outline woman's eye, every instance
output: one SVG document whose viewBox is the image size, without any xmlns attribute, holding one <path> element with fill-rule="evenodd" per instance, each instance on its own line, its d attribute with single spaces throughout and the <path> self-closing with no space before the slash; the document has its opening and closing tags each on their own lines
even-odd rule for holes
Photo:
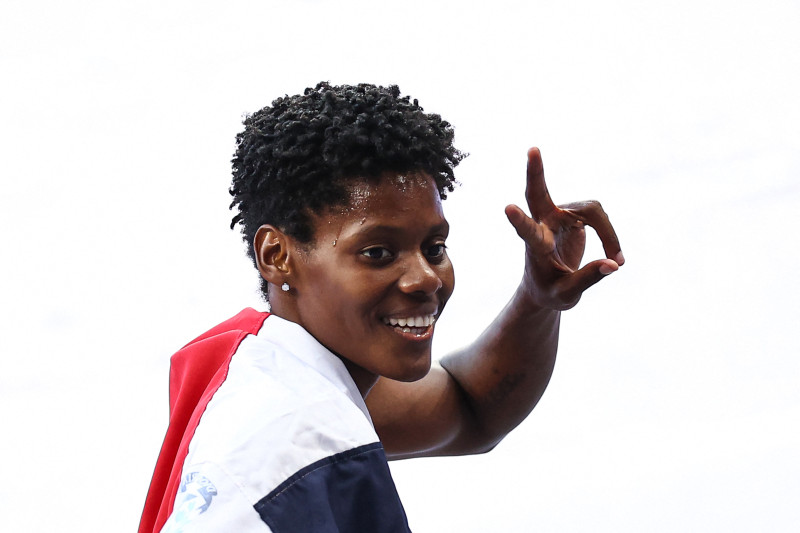
<svg viewBox="0 0 800 533">
<path fill-rule="evenodd" d="M 436 259 L 444 256 L 446 249 L 446 245 L 443 243 L 438 243 L 428 248 L 427 253 L 428 257 Z"/>
<path fill-rule="evenodd" d="M 387 259 L 391 257 L 391 253 L 388 249 L 381 247 L 373 247 L 362 251 L 361 254 L 366 257 L 370 259 L 377 260 Z"/>
</svg>

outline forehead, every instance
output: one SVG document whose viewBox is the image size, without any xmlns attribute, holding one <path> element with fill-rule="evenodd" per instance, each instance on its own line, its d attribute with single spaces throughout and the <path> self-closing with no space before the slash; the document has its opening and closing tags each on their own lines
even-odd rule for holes
<svg viewBox="0 0 800 533">
<path fill-rule="evenodd" d="M 417 171 L 404 173 L 386 173 L 377 179 L 355 178 L 346 182 L 347 200 L 345 204 L 332 207 L 312 217 L 315 235 L 330 229 L 341 230 L 346 224 L 356 222 L 360 225 L 365 225 L 368 221 L 373 223 L 377 221 L 388 224 L 441 224 L 444 220 L 440 195 L 434 179 L 426 173 Z"/>
<path fill-rule="evenodd" d="M 376 202 L 407 200 L 418 200 L 424 197 L 435 196 L 435 202 L 440 204 L 441 200 L 434 179 L 424 172 L 417 171 L 405 173 L 387 173 L 374 180 L 359 178 L 354 179 L 347 183 L 346 188 L 349 200 L 348 205 L 344 206 L 344 210 L 362 210 L 372 208 Z"/>
</svg>

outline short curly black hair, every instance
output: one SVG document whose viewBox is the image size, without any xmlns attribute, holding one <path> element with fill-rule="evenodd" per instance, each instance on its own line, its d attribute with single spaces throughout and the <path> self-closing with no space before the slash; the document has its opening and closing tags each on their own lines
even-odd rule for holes
<svg viewBox="0 0 800 533">
<path fill-rule="evenodd" d="M 249 257 L 254 260 L 253 242 L 256 231 L 262 224 L 272 224 L 303 243 L 311 243 L 313 236 L 310 214 L 348 202 L 346 182 L 354 178 L 377 179 L 386 172 L 397 173 L 423 171 L 432 176 L 443 199 L 455 187 L 454 169 L 466 155 L 453 146 L 453 127 L 438 115 L 425 113 L 416 99 L 401 95 L 397 85 L 384 87 L 367 84 L 337 86 L 322 82 L 300 95 L 280 97 L 270 105 L 244 118 L 244 130 L 236 136 L 237 147 L 232 161 L 233 177 L 230 193 L 233 197 L 230 208 L 238 210 L 231 223 L 231 229 L 240 222 Z M 262 282 L 262 290 L 266 297 L 266 284 Z"/>
</svg>

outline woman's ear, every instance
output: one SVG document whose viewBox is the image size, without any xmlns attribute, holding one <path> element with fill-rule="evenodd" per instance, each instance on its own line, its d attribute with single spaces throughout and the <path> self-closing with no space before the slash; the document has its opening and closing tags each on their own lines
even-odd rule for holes
<svg viewBox="0 0 800 533">
<path fill-rule="evenodd" d="M 281 230 L 271 225 L 267 224 L 261 226 L 256 232 L 253 245 L 256 264 L 261 276 L 270 283 L 280 286 L 286 279 L 290 271 L 290 258 L 289 239 Z"/>
</svg>

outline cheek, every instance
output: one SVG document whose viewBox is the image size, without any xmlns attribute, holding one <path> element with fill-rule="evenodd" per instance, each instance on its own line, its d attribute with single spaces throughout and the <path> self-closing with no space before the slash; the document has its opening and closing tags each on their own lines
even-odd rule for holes
<svg viewBox="0 0 800 533">
<path fill-rule="evenodd" d="M 372 276 L 353 272 L 347 273 L 341 270 L 341 275 L 322 277 L 315 284 L 313 297 L 318 298 L 325 308 L 327 313 L 331 318 L 346 321 L 343 325 L 344 329 L 363 328 L 363 319 L 372 317 L 376 312 L 376 308 L 382 297 L 381 285 Z"/>
<path fill-rule="evenodd" d="M 442 270 L 440 276 L 442 280 L 442 294 L 445 299 L 449 298 L 453 292 L 455 287 L 455 275 L 453 266 L 449 259 L 442 266 Z"/>
</svg>

